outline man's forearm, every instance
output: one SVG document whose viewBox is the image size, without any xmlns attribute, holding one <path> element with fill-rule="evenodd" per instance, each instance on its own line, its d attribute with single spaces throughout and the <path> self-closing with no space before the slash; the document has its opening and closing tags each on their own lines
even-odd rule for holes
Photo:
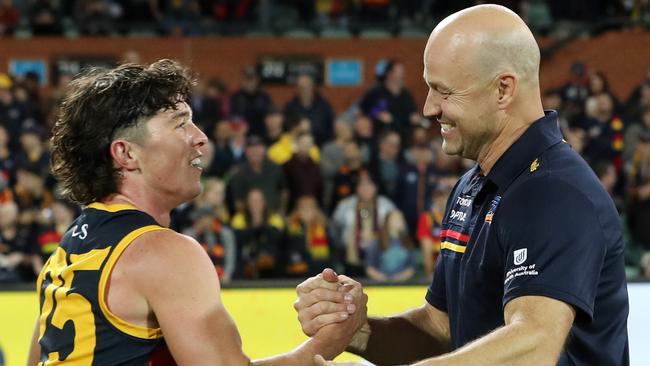
<svg viewBox="0 0 650 366">
<path fill-rule="evenodd" d="M 412 320 L 402 315 L 393 317 L 368 319 L 369 335 L 364 351 L 363 345 L 355 344 L 355 338 L 347 350 L 351 352 L 357 354 L 378 365 L 393 365 L 409 363 L 449 352 L 450 348 L 448 340 L 444 337 L 436 338 L 414 324 Z M 354 338 L 364 335 L 357 333 Z"/>
<path fill-rule="evenodd" d="M 499 365 L 503 366 L 528 365 L 550 366 L 556 364 L 559 354 L 556 349 L 562 348 L 552 345 L 559 340 L 549 340 L 550 336 L 541 329 L 524 324 L 512 324 L 497 329 L 491 333 L 446 355 L 419 362 L 412 366 L 440 366 L 463 365 L 470 366 L 477 365 Z M 563 339 L 558 341 L 563 344 Z"/>
</svg>

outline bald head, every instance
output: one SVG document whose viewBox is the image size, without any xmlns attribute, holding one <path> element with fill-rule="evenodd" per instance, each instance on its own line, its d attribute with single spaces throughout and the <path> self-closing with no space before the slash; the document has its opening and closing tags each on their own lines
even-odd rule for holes
<svg viewBox="0 0 650 366">
<path fill-rule="evenodd" d="M 522 86 L 539 87 L 538 79 L 540 59 L 540 51 L 535 39 L 529 28 L 517 14 L 502 6 L 494 5 L 479 5 L 454 13 L 439 23 L 430 35 L 425 52 L 425 63 L 432 57 L 439 55 L 449 56 L 461 65 L 465 66 L 468 74 L 479 80 L 491 79 L 502 73 L 514 73 Z"/>
</svg>

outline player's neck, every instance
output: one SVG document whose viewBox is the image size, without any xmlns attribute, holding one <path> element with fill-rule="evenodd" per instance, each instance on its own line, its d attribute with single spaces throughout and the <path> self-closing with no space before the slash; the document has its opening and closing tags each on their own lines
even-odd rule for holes
<svg viewBox="0 0 650 366">
<path fill-rule="evenodd" d="M 160 200 L 153 199 L 145 195 L 137 195 L 131 194 L 128 192 L 123 192 L 112 195 L 102 202 L 106 204 L 129 204 L 136 207 L 140 211 L 144 212 L 153 217 L 156 222 L 162 226 L 169 227 L 170 223 L 170 213 L 171 209 L 167 208 L 160 204 Z"/>
</svg>

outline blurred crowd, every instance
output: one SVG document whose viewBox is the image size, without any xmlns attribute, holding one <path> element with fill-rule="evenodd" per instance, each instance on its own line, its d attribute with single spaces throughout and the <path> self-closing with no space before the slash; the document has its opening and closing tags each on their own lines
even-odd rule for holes
<svg viewBox="0 0 650 366">
<path fill-rule="evenodd" d="M 342 29 L 356 35 L 367 26 L 380 26 L 391 33 L 396 34 L 421 26 L 428 31 L 434 22 L 455 11 L 484 1 L 466 0 L 235 0 L 0 0 L 0 36 L 12 35 L 16 32 L 36 36 L 69 35 L 119 35 L 143 33 L 193 36 L 209 34 L 241 34 L 253 31 L 285 31 L 297 28 L 306 28 L 318 34 L 326 29 Z M 507 6 L 521 14 L 535 32 L 547 33 L 552 30 L 557 21 L 598 22 L 615 17 L 625 18 L 635 24 L 650 24 L 650 2 L 646 0 L 633 1 L 627 0 L 568 1 L 564 0 L 503 0 L 494 2 Z"/>
<path fill-rule="evenodd" d="M 204 186 L 201 196 L 173 211 L 171 228 L 195 238 L 205 248 L 222 280 L 304 277 L 320 272 L 325 267 L 381 282 L 398 282 L 431 277 L 440 248 L 440 228 L 447 198 L 458 177 L 475 163 L 442 153 L 437 124 L 423 117 L 411 93 L 404 86 L 405 66 L 397 60 L 383 60 L 376 66 L 376 82 L 340 113 L 336 113 L 311 76 L 302 73 L 295 82 L 295 95 L 284 105 L 278 105 L 262 86 L 255 67 L 244 67 L 239 84 L 231 89 L 218 79 L 198 80 L 190 101 L 194 120 L 210 137 L 202 158 Z M 46 95 L 39 86 L 38 75 L 28 73 L 18 79 L 0 73 L 0 283 L 32 281 L 81 209 L 57 196 L 56 183 L 49 173 L 49 130 L 56 119 L 58 103 L 70 77 L 62 75 L 58 86 Z M 628 276 L 650 278 L 650 69 L 627 100 L 619 100 L 610 92 L 606 75 L 577 62 L 570 68 L 565 86 L 544 93 L 544 107 L 559 110 L 561 128 L 568 143 L 587 160 L 616 204 L 628 233 Z"/>
</svg>

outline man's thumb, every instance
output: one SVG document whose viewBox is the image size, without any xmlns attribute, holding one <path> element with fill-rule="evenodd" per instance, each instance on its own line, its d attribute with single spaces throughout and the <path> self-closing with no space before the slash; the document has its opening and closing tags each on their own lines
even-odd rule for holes
<svg viewBox="0 0 650 366">
<path fill-rule="evenodd" d="M 327 281 L 330 282 L 338 282 L 338 277 L 337 273 L 333 270 L 329 268 L 327 268 L 323 270 L 322 274 L 322 278 Z"/>
</svg>

